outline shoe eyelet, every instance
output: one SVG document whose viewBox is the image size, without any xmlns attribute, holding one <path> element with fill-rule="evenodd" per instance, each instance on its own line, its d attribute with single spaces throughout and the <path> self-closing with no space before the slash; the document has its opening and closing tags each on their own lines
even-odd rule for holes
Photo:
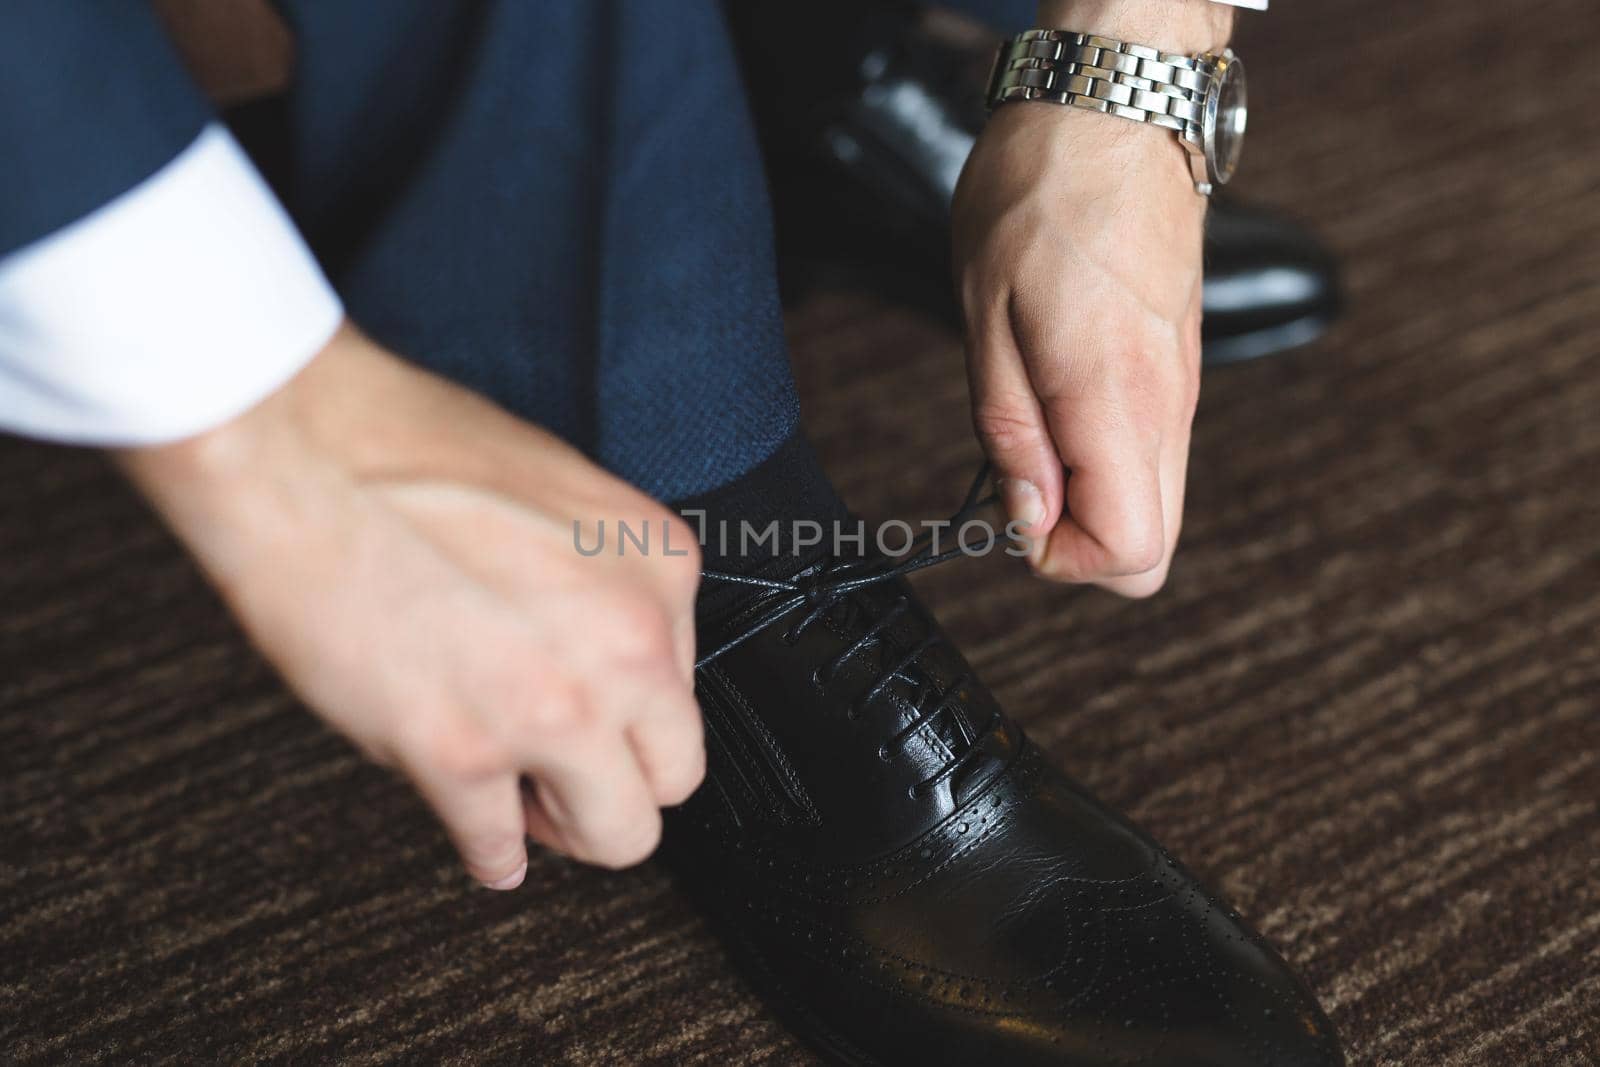
<svg viewBox="0 0 1600 1067">
<path fill-rule="evenodd" d="M 880 745 L 877 751 L 878 760 L 888 764 L 891 760 L 891 755 L 888 749 L 887 745 Z"/>
</svg>

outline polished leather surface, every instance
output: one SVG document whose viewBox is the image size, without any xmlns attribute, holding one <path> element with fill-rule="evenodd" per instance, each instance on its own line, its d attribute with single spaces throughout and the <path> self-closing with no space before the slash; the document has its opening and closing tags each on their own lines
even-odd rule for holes
<svg viewBox="0 0 1600 1067">
<path fill-rule="evenodd" d="M 1342 301 L 1336 263 L 1330 253 L 1307 231 L 1292 222 L 1220 197 L 1214 202 L 1208 216 L 1205 249 L 1204 317 L 1202 331 L 1207 362 L 1226 363 L 1263 357 L 1304 345 L 1322 335 L 1338 316 Z"/>
<path fill-rule="evenodd" d="M 769 166 L 786 287 L 821 270 L 867 280 L 950 317 L 960 312 L 950 295 L 949 207 L 959 173 L 986 118 L 980 95 L 992 52 L 936 40 L 918 30 L 914 18 L 880 11 L 859 21 L 837 46 L 857 56 L 852 75 L 820 89 L 782 48 L 787 39 L 770 5 L 751 5 L 733 18 Z M 1289 221 L 1218 196 L 1212 206 L 1206 234 L 1203 343 L 1207 363 L 1235 362 L 1285 351 L 1320 337 L 1340 311 L 1337 264 L 1309 233 Z"/>
<path fill-rule="evenodd" d="M 854 1064 L 1327 1065 L 1343 1062 L 1329 1024 L 1312 997 L 1269 948 L 1150 839 L 1047 763 L 943 640 L 908 658 L 939 631 L 901 579 L 850 592 L 797 634 L 798 610 L 718 658 L 697 673 L 710 759 L 706 784 L 670 818 L 663 855 L 702 904 L 772 1008 L 833 1062 Z M 730 617 L 702 625 L 702 646 L 717 643 L 763 609 L 760 597 Z M 897 744 L 895 737 L 947 693 L 947 707 Z"/>
</svg>

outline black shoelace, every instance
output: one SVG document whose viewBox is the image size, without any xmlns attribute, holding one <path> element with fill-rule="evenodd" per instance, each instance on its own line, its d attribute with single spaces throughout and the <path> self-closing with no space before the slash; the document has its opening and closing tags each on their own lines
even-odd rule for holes
<svg viewBox="0 0 1600 1067">
<path fill-rule="evenodd" d="M 889 581 L 967 554 L 960 544 L 935 554 L 933 531 L 915 539 L 900 558 L 878 557 L 855 560 L 833 559 L 790 580 L 708 570 L 702 572 L 702 578 L 778 593 L 764 609 L 728 640 L 698 659 L 696 668 L 705 667 L 729 651 L 781 621 L 803 611 L 782 636 L 791 645 L 844 598 L 856 590 Z M 953 709 L 971 675 L 961 675 L 938 691 L 908 673 L 916 667 L 919 659 L 943 640 L 935 633 L 923 638 L 882 669 L 870 687 L 852 703 L 847 715 L 856 720 L 897 680 L 920 686 L 911 721 L 880 746 L 878 757 L 888 763 L 921 728 L 937 725 L 937 719 Z M 813 682 L 821 688 L 854 656 L 880 643 L 887 629 L 912 607 L 909 598 L 902 596 L 869 623 L 860 636 L 839 654 L 813 672 Z M 947 520 L 953 530 L 996 500 L 996 495 L 980 496 L 991 469 L 986 463 L 973 481 L 960 508 Z M 978 746 L 970 741 L 932 776 L 912 787 L 913 795 L 923 795 L 957 773 L 979 753 Z M 981 737 L 998 723 L 998 711 L 976 736 Z M 962 725 L 954 724 L 953 733 L 961 735 Z"/>
</svg>

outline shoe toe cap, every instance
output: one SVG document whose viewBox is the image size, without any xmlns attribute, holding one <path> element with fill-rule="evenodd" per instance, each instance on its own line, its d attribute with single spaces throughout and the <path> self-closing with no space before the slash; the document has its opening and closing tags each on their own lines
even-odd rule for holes
<svg viewBox="0 0 1600 1067">
<path fill-rule="evenodd" d="M 1312 994 L 1261 936 L 1139 830 L 1077 788 L 1058 780 L 1038 793 L 1027 835 L 1037 850 L 1027 853 L 1013 840 L 1006 850 L 1011 863 L 993 862 L 971 900 L 1002 901 L 985 936 L 1025 979 L 1027 1010 L 1017 1019 L 996 1018 L 991 1026 L 999 1041 L 1014 1033 L 1032 1048 L 1032 1058 L 1018 1057 L 1017 1062 L 1206 1067 L 1336 1067 L 1344 1062 L 1333 1028 Z"/>
<path fill-rule="evenodd" d="M 1132 893 L 1120 886 L 1093 904 L 1087 925 L 1080 920 L 1079 944 L 1062 955 L 1072 961 L 1055 982 L 1062 995 L 1058 1023 L 1060 1034 L 1092 1035 L 1093 1046 L 1062 1062 L 1206 1067 L 1337 1067 L 1345 1062 L 1334 1029 L 1313 995 L 1266 942 L 1175 863 L 1162 856 L 1155 872 Z"/>
</svg>

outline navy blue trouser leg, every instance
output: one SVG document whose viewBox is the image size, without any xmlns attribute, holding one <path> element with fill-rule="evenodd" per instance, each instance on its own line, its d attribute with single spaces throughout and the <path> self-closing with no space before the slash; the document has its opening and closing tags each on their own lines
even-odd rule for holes
<svg viewBox="0 0 1600 1067">
<path fill-rule="evenodd" d="M 319 0 L 283 0 L 300 52 L 290 109 L 286 199 L 359 325 L 396 350 L 565 437 L 617 474 L 662 499 L 702 494 L 750 471 L 796 431 L 798 410 L 785 350 L 763 173 L 731 50 L 715 0 L 394 1 L 380 7 Z"/>
</svg>

